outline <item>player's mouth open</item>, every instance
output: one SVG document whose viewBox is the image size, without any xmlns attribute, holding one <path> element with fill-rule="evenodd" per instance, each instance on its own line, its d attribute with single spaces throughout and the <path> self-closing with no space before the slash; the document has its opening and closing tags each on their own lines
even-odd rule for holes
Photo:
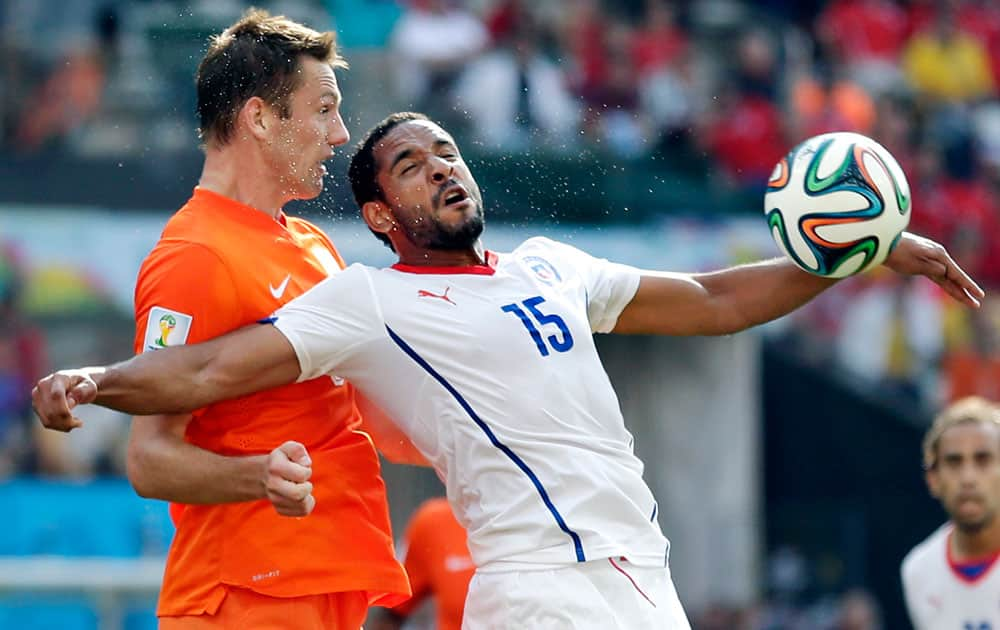
<svg viewBox="0 0 1000 630">
<path fill-rule="evenodd" d="M 469 197 L 466 191 L 461 187 L 457 186 L 446 191 L 443 200 L 445 206 L 449 206 L 461 203 L 467 200 Z"/>
</svg>

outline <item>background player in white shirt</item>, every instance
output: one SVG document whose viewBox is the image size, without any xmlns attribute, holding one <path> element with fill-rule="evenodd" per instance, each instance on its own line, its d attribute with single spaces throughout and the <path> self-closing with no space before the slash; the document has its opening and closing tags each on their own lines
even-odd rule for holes
<svg viewBox="0 0 1000 630">
<path fill-rule="evenodd" d="M 913 624 L 919 630 L 1000 630 L 1000 569 L 996 565 L 1000 553 L 1000 407 L 984 398 L 970 397 L 955 402 L 940 413 L 924 439 L 924 461 L 927 482 L 932 495 L 939 500 L 950 517 L 949 521 L 911 551 L 902 562 L 902 578 L 906 603 Z"/>
<path fill-rule="evenodd" d="M 469 536 L 469 548 L 477 567 L 466 605 L 464 628 L 689 628 L 667 569 L 668 544 L 657 523 L 657 504 L 645 482 L 616 398 L 594 347 L 593 332 L 693 335 L 728 334 L 774 319 L 800 306 L 832 284 L 780 259 L 704 274 L 652 272 L 598 260 L 570 246 L 541 238 L 530 239 L 507 255 L 485 251 L 479 240 L 483 227 L 482 197 L 450 134 L 416 113 L 391 116 L 370 132 L 350 163 L 353 192 L 368 226 L 399 255 L 399 263 L 385 270 L 355 264 L 274 313 L 273 326 L 255 326 L 207 343 L 149 353 L 116 366 L 61 372 L 42 380 L 35 393 L 36 410 L 45 425 L 56 429 L 71 423 L 73 404 L 91 402 L 136 413 L 171 412 L 200 407 L 214 400 L 328 373 L 344 377 L 395 418 L 446 483 L 448 499 Z M 937 243 L 906 234 L 885 264 L 901 273 L 926 275 L 963 303 L 976 307 L 982 292 Z"/>
</svg>

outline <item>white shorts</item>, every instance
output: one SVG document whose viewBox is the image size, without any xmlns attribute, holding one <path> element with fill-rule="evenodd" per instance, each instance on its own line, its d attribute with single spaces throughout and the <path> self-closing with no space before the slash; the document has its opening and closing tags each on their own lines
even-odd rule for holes
<svg viewBox="0 0 1000 630">
<path fill-rule="evenodd" d="M 476 573 L 471 580 L 465 606 L 462 630 L 690 630 L 690 626 L 672 583 L 669 569 L 664 567 L 638 567 L 624 560 L 607 558 L 550 570 Z"/>
</svg>

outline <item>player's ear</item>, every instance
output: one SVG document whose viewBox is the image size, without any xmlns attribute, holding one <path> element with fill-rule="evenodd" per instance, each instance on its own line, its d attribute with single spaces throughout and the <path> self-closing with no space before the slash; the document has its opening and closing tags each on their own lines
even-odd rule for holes
<svg viewBox="0 0 1000 630">
<path fill-rule="evenodd" d="M 939 499 L 941 494 L 940 489 L 940 480 L 937 474 L 936 468 L 932 468 L 925 471 L 925 479 L 930 493 L 932 497 Z"/>
<path fill-rule="evenodd" d="M 388 206 L 384 203 L 377 200 L 365 202 L 362 208 L 362 215 L 365 221 L 372 230 L 378 233 L 388 234 L 395 225 L 395 220 Z"/>
<path fill-rule="evenodd" d="M 253 96 L 247 100 L 241 108 L 237 116 L 239 126 L 243 128 L 243 131 L 258 139 L 265 139 L 271 124 L 269 117 L 271 110 L 260 96 Z"/>
</svg>

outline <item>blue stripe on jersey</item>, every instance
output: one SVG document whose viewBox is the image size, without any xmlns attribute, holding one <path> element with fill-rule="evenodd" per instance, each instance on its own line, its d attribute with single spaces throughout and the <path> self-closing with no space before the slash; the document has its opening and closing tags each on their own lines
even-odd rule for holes
<svg viewBox="0 0 1000 630">
<path fill-rule="evenodd" d="M 650 523 L 654 521 L 656 517 L 658 505 L 654 501 L 654 505 L 650 519 Z"/>
<path fill-rule="evenodd" d="M 574 531 L 569 529 L 561 515 L 550 499 L 547 492 L 538 478 L 528 465 L 506 445 L 501 442 L 489 427 L 478 415 L 455 388 L 420 356 L 386 324 L 387 331 L 393 341 L 408 355 L 446 389 L 486 435 L 492 444 L 500 450 L 518 466 L 528 477 L 535 487 L 544 503 L 554 518 L 561 530 L 571 537 L 575 549 L 577 562 L 585 562 L 586 558 L 579 535 Z"/>
</svg>

